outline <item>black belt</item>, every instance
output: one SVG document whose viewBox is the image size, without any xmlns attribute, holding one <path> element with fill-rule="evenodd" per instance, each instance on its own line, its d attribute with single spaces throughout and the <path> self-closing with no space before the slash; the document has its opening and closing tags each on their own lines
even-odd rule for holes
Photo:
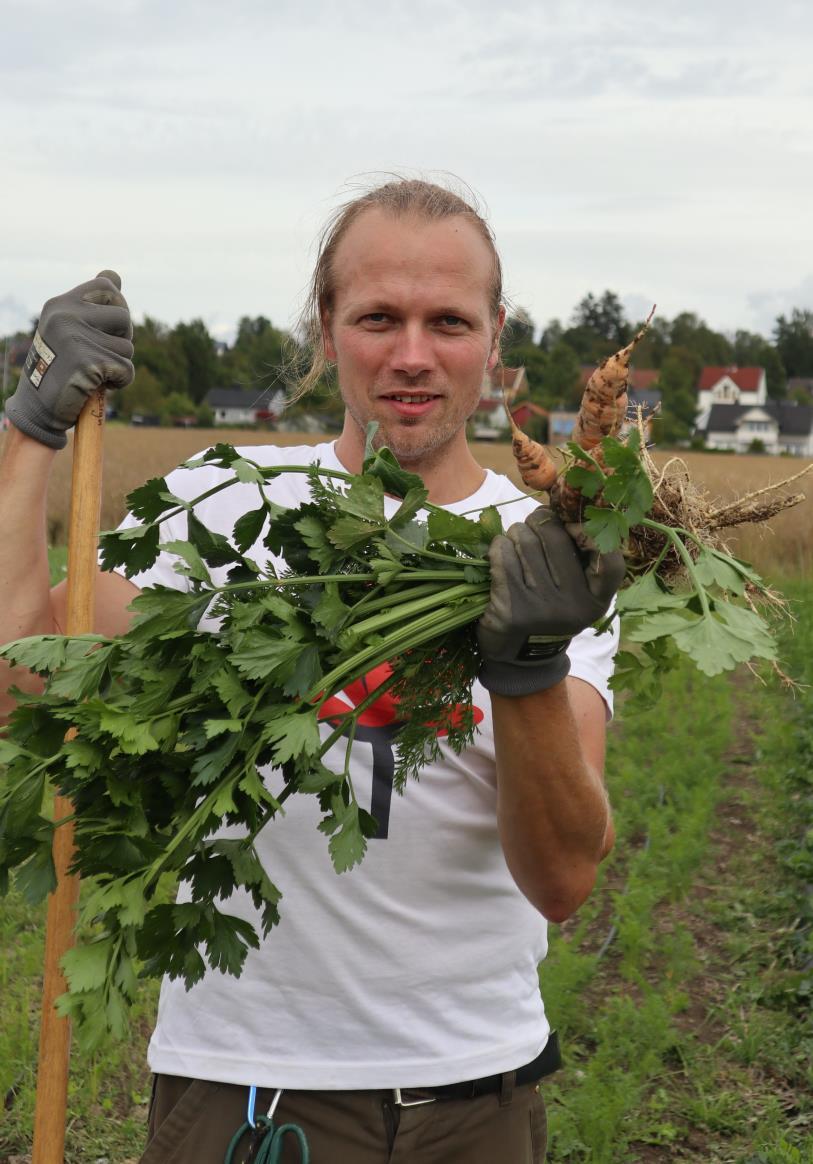
<svg viewBox="0 0 813 1164">
<path fill-rule="evenodd" d="M 400 1106 L 411 1106 L 436 1100 L 459 1099 L 468 1099 L 501 1092 L 505 1073 L 500 1073 L 478 1079 L 446 1085 L 395 1089 L 396 1104 Z M 541 1079 L 557 1070 L 562 1064 L 557 1032 L 551 1031 L 548 1041 L 539 1056 L 516 1070 L 514 1086 L 536 1083 Z M 417 1095 L 423 1098 L 404 1098 Z"/>
</svg>

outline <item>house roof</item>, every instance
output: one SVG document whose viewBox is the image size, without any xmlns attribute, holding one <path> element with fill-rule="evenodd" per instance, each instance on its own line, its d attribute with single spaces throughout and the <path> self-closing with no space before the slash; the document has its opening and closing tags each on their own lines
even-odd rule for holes
<svg viewBox="0 0 813 1164">
<path fill-rule="evenodd" d="M 268 389 L 214 388 L 207 393 L 205 403 L 212 408 L 229 408 L 250 411 L 266 410 L 275 403 L 277 394 Z"/>
<path fill-rule="evenodd" d="M 638 408 L 641 408 L 645 416 L 649 415 L 661 405 L 662 394 L 660 390 L 652 388 L 639 389 L 631 386 L 628 392 L 628 415 L 635 417 Z"/>
<path fill-rule="evenodd" d="M 761 405 L 715 404 L 710 410 L 708 419 L 703 432 L 732 433 L 736 431 L 737 424 L 744 414 L 757 408 L 768 415 L 778 423 L 780 436 L 809 436 L 813 427 L 813 406 L 795 404 L 791 402 L 772 401 Z"/>
<path fill-rule="evenodd" d="M 525 401 L 512 409 L 511 414 L 516 424 L 520 426 L 524 425 L 531 416 L 548 417 L 549 411 L 531 401 Z"/>
<path fill-rule="evenodd" d="M 698 392 L 711 390 L 721 380 L 725 377 L 729 378 L 743 391 L 754 392 L 758 390 L 761 378 L 764 374 L 764 368 L 757 366 L 749 366 L 740 368 L 735 366 L 705 366 L 701 371 L 697 387 Z"/>
</svg>

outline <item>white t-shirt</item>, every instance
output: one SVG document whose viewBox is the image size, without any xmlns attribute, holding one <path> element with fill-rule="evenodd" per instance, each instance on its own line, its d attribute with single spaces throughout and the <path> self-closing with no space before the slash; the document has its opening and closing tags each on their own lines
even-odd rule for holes
<svg viewBox="0 0 813 1164">
<path fill-rule="evenodd" d="M 395 711 L 382 700 L 352 746 L 352 781 L 361 806 L 371 809 L 374 790 L 380 829 L 360 866 L 338 876 L 332 868 L 325 837 L 316 830 L 321 814 L 315 796 L 295 796 L 257 838 L 257 850 L 273 882 L 282 890 L 281 920 L 257 951 L 250 951 L 240 979 L 212 971 L 188 992 L 181 980 L 164 982 L 148 1059 L 152 1071 L 231 1083 L 300 1089 L 359 1089 L 439 1085 L 517 1068 L 541 1052 L 549 1033 L 536 971 L 547 950 L 547 922 L 517 888 L 506 866 L 496 828 L 496 779 L 490 696 L 475 682 L 472 699 L 478 724 L 474 743 L 459 756 L 441 742 L 441 756 L 399 795 L 392 792 L 391 722 Z M 610 676 L 617 638 L 588 631 L 572 640 L 570 674 L 595 686 L 611 710 Z M 506 478 L 489 471 L 483 484 L 472 496 L 446 507 L 457 514 L 500 503 L 505 527 L 525 517 L 535 504 Z M 206 525 L 228 536 L 238 515 L 257 506 L 256 486 L 237 484 L 201 504 L 197 512 Z M 326 468 L 342 469 L 331 443 L 310 447 L 246 447 L 242 454 L 262 464 L 302 464 L 317 460 Z M 191 500 L 230 473 L 207 467 L 171 473 L 168 486 L 178 495 Z M 311 498 L 305 475 L 283 474 L 265 488 L 270 500 L 292 508 Z M 183 589 L 187 581 L 173 570 L 173 556 L 163 553 L 153 568 L 132 580 L 141 587 L 159 583 Z M 228 902 L 228 911 L 257 922 L 251 899 L 240 891 Z M 164 526 L 164 541 L 186 536 L 184 516 Z M 342 739 L 324 758 L 328 766 L 343 764 L 346 742 Z M 282 784 L 274 771 L 265 775 L 273 789 Z M 260 562 L 264 552 L 258 544 L 248 553 Z"/>
</svg>

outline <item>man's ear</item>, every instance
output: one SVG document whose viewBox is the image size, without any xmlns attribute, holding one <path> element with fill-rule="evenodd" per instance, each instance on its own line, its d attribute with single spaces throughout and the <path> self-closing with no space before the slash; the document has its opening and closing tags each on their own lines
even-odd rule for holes
<svg viewBox="0 0 813 1164">
<path fill-rule="evenodd" d="M 335 346 L 332 337 L 330 325 L 330 317 L 328 311 L 323 311 L 321 317 L 321 326 L 323 347 L 326 360 L 330 362 L 335 362 L 336 358 Z"/>
<path fill-rule="evenodd" d="M 493 369 L 499 361 L 500 357 L 500 340 L 506 319 L 506 310 L 505 305 L 500 304 L 496 321 L 495 326 L 492 346 L 487 363 L 488 370 Z"/>
</svg>

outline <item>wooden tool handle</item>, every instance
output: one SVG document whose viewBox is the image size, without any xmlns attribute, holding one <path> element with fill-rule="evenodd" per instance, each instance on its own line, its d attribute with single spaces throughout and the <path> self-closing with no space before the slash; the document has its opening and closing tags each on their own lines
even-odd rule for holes
<svg viewBox="0 0 813 1164">
<path fill-rule="evenodd" d="M 74 942 L 75 916 L 79 893 L 79 877 L 68 873 L 74 851 L 74 830 L 71 821 L 59 827 L 54 834 L 53 855 L 58 885 L 48 899 L 42 1006 L 32 1164 L 63 1164 L 71 1033 L 69 1020 L 57 1016 L 54 1003 L 66 988 L 59 961 Z M 93 631 L 98 529 L 100 513 L 105 409 L 105 392 L 100 388 L 89 397 L 74 430 L 72 485 L 68 541 L 67 601 L 67 635 L 77 635 Z M 54 820 L 72 815 L 71 800 L 57 796 L 54 803 Z"/>
</svg>

